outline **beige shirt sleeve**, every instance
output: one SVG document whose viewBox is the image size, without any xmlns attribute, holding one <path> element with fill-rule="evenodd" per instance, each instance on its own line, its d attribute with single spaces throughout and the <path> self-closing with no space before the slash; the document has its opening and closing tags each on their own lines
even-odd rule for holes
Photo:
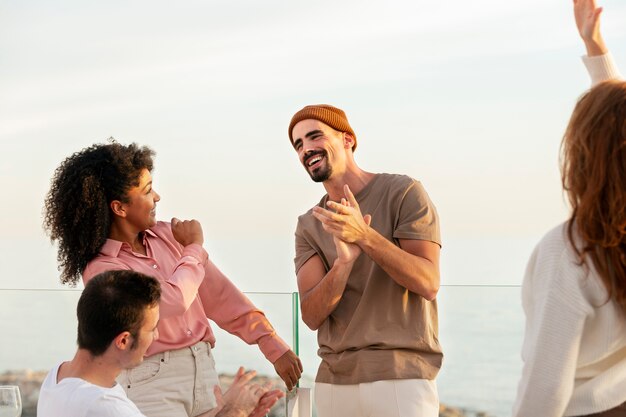
<svg viewBox="0 0 626 417">
<path fill-rule="evenodd" d="M 420 182 L 413 180 L 411 185 L 407 188 L 399 208 L 398 221 L 393 233 L 393 237 L 397 239 L 405 239 L 426 240 L 434 242 L 441 245 L 438 214 L 434 205 Z"/>
<path fill-rule="evenodd" d="M 314 256 L 318 252 L 311 245 L 304 236 L 304 230 L 302 217 L 298 219 L 298 223 L 295 234 L 295 255 L 294 262 L 296 275 L 299 270 L 310 258 Z"/>
</svg>

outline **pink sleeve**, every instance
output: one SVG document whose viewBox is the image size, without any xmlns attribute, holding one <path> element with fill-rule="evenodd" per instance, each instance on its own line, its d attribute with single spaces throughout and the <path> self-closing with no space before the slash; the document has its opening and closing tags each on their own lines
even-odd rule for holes
<svg viewBox="0 0 626 417">
<path fill-rule="evenodd" d="M 199 287 L 203 281 L 205 274 L 205 270 L 203 263 L 207 261 L 208 255 L 201 245 L 195 244 L 190 244 L 183 249 L 182 256 L 177 263 L 171 276 L 161 283 L 160 317 L 165 318 L 182 315 L 187 311 L 197 296 Z"/>
<path fill-rule="evenodd" d="M 277 334 L 263 313 L 208 259 L 205 265 L 206 276 L 198 292 L 204 308 L 206 315 L 223 329 L 237 336 L 249 344 L 257 344 L 266 358 L 273 363 L 290 348 Z"/>
</svg>

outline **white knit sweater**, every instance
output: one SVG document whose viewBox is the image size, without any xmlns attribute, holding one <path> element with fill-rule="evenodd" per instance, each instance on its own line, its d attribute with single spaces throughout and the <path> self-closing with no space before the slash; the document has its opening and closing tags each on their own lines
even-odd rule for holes
<svg viewBox="0 0 626 417">
<path fill-rule="evenodd" d="M 580 265 L 567 237 L 567 225 L 563 224 L 548 233 L 536 247 L 528 263 L 522 289 L 522 302 L 526 316 L 526 326 L 522 352 L 524 365 L 513 415 L 517 417 L 553 417 L 587 415 L 611 409 L 626 401 L 626 316 L 613 300 L 607 302 L 607 293 L 594 268 Z"/>
<path fill-rule="evenodd" d="M 526 326 L 522 352 L 524 366 L 513 414 L 516 417 L 555 417 L 593 414 L 613 408 L 626 401 L 626 316 L 613 300 L 607 302 L 607 292 L 592 265 L 580 266 L 577 257 L 568 240 L 566 224 L 562 224 L 547 234 L 535 249 L 528 263 L 522 289 L 522 301 L 526 317 Z M 605 80 L 621 78 L 610 54 L 593 57 L 583 57 L 583 61 L 590 75 L 593 85 Z"/>
</svg>

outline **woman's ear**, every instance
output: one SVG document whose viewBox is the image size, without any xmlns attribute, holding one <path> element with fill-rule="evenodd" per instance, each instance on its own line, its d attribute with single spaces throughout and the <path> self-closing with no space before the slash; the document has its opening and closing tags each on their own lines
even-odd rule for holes
<svg viewBox="0 0 626 417">
<path fill-rule="evenodd" d="M 124 203 L 118 200 L 114 200 L 110 202 L 110 207 L 113 213 L 117 216 L 124 218 L 126 217 L 126 215 Z"/>
</svg>

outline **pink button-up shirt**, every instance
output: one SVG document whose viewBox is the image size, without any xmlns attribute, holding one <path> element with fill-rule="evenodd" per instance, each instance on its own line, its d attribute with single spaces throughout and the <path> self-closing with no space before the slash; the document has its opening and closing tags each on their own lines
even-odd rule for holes
<svg viewBox="0 0 626 417">
<path fill-rule="evenodd" d="M 279 337 L 263 313 L 242 293 L 228 279 L 208 258 L 208 254 L 201 245 L 193 244 L 183 247 L 174 239 L 169 222 L 158 222 L 156 226 L 146 231 L 142 237 L 148 255 L 135 253 L 128 243 L 107 239 L 100 252 L 86 267 L 83 273 L 83 280 L 85 284 L 95 275 L 108 270 L 133 270 L 157 278 L 161 284 L 160 319 L 158 326 L 159 338 L 151 345 L 146 354 L 148 356 L 165 351 L 188 347 L 200 341 L 208 341 L 214 347 L 215 338 L 207 318 L 211 319 L 223 329 L 236 335 L 249 344 L 256 343 L 267 359 L 273 363 L 289 349 L 288 345 Z"/>
</svg>

